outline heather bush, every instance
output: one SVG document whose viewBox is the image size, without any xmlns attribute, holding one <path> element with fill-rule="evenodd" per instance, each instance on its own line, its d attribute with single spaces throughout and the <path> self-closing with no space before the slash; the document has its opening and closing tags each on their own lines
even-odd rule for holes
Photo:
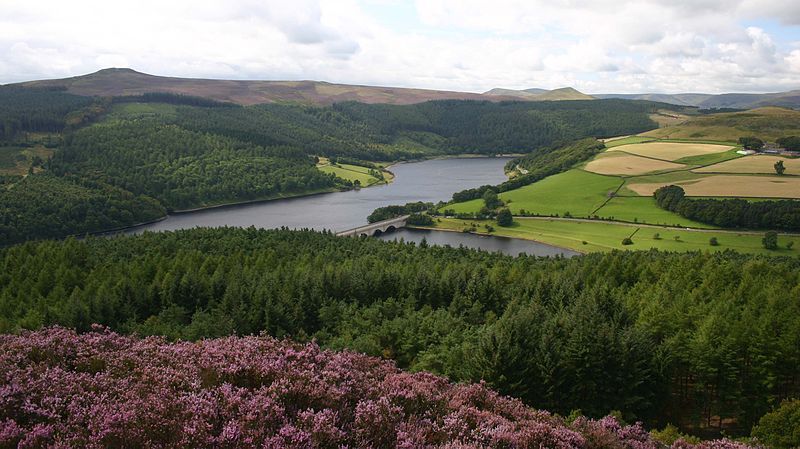
<svg viewBox="0 0 800 449">
<path fill-rule="evenodd" d="M 99 326 L 84 334 L 56 327 L 33 332 L 0 336 L 0 447 L 71 447 L 104 448 L 138 447 L 231 448 L 537 448 L 576 449 L 610 448 L 655 449 L 661 447 L 638 425 L 624 426 L 611 416 L 598 420 L 577 419 L 571 428 L 556 416 L 524 406 L 520 401 L 498 395 L 483 384 L 455 384 L 432 374 L 401 372 L 393 363 L 360 354 L 321 350 L 314 342 L 304 345 L 268 337 L 231 337 L 193 342 L 170 343 L 160 337 L 121 336 Z M 674 448 L 738 449 L 746 446 L 724 441 L 692 445 L 679 441 Z"/>
</svg>

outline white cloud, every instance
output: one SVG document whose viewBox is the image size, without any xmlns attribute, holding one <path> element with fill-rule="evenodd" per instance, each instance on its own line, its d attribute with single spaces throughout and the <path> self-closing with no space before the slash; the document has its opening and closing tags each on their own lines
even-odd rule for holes
<svg viewBox="0 0 800 449">
<path fill-rule="evenodd" d="M 336 82 L 480 91 L 496 87 L 522 88 L 574 86 L 591 92 L 674 91 L 769 91 L 800 88 L 800 26 L 800 7 L 782 0 L 493 0 L 418 0 L 412 5 L 399 0 L 193 0 L 139 0 L 132 2 L 97 0 L 0 0 L 0 82 L 77 75 L 110 66 L 129 66 L 141 71 L 172 76 L 267 79 L 316 79 Z M 371 17 L 376 8 L 411 8 L 417 17 Z"/>
</svg>

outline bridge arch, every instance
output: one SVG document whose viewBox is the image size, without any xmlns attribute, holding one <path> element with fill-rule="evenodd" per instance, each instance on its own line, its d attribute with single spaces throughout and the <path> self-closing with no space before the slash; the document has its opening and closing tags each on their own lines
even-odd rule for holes
<svg viewBox="0 0 800 449">
<path fill-rule="evenodd" d="M 348 230 L 339 232 L 335 235 L 342 236 L 356 237 L 367 236 L 377 236 L 387 232 L 394 231 L 405 226 L 409 215 L 405 215 L 403 216 L 397 217 Z"/>
</svg>

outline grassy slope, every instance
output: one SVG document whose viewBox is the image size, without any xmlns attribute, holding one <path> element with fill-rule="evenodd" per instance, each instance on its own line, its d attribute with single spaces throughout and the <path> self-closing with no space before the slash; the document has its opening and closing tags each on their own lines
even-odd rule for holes
<svg viewBox="0 0 800 449">
<path fill-rule="evenodd" d="M 575 216 L 587 216 L 606 201 L 608 192 L 616 190 L 621 183 L 621 178 L 595 174 L 575 169 L 543 179 L 538 182 L 498 195 L 502 200 L 508 203 L 512 213 L 517 214 L 522 209 L 528 212 L 546 215 L 570 213 Z M 453 209 L 456 213 L 473 212 L 478 212 L 483 205 L 482 199 L 447 206 L 446 209 Z"/>
<path fill-rule="evenodd" d="M 602 217 L 622 221 L 674 226 L 714 229 L 714 226 L 690 220 L 672 212 L 663 209 L 657 206 L 654 198 L 650 197 L 614 197 L 596 213 Z"/>
<path fill-rule="evenodd" d="M 675 161 L 676 162 L 688 165 L 703 166 L 710 165 L 742 157 L 744 156 L 735 152 L 740 149 L 738 147 L 727 151 L 719 153 L 701 155 L 684 157 Z"/>
<path fill-rule="evenodd" d="M 641 134 L 645 137 L 656 138 L 674 138 L 728 141 L 737 141 L 739 137 L 753 135 L 772 142 L 778 137 L 792 135 L 800 135 L 800 111 L 774 107 L 765 107 L 742 112 L 716 114 L 694 117 L 679 125 L 654 130 Z"/>
<path fill-rule="evenodd" d="M 293 101 L 314 104 L 331 104 L 335 102 L 356 101 L 367 103 L 410 104 L 432 100 L 461 99 L 499 101 L 519 99 L 514 96 L 486 96 L 474 93 L 408 88 L 347 85 L 313 81 L 263 81 L 198 79 L 155 76 L 128 69 L 107 69 L 86 75 L 62 79 L 34 81 L 23 83 L 25 87 L 66 87 L 68 92 L 79 95 L 104 96 L 137 95 L 152 92 L 167 92 L 202 97 L 248 105 L 263 103 Z"/>
<path fill-rule="evenodd" d="M 480 231 L 486 223 L 492 224 L 496 230 L 493 235 L 535 240 L 583 252 L 611 251 L 615 249 L 634 250 L 643 250 L 653 248 L 671 251 L 721 251 L 731 249 L 744 253 L 778 255 L 799 255 L 800 251 L 797 246 L 800 241 L 800 237 L 788 236 L 779 236 L 779 243 L 781 249 L 773 251 L 766 250 L 762 246 L 760 234 L 742 234 L 690 231 L 683 229 L 653 228 L 602 222 L 583 222 L 548 219 L 516 218 L 513 227 L 504 228 L 491 221 L 447 219 L 443 218 L 434 225 L 437 229 L 461 231 L 475 223 Z M 634 244 L 626 246 L 621 244 L 622 239 L 632 235 L 637 228 L 640 230 L 632 237 Z M 716 237 L 720 243 L 717 247 L 710 246 L 709 241 L 711 237 Z M 785 249 L 785 244 L 789 241 L 798 241 L 792 250 Z M 660 234 L 660 239 L 653 239 L 656 233 Z M 679 237 L 680 241 L 674 240 L 675 235 Z"/>
<path fill-rule="evenodd" d="M 607 148 L 613 148 L 619 146 L 630 144 L 647 142 L 655 139 L 649 137 L 635 136 L 630 136 L 621 139 L 613 140 L 604 143 Z"/>
<path fill-rule="evenodd" d="M 332 173 L 337 177 L 355 182 L 357 179 L 362 186 L 367 186 L 381 181 L 379 179 L 369 174 L 369 168 L 347 164 L 337 164 L 336 166 L 328 164 L 323 165 L 318 165 L 318 169 L 326 173 Z"/>
<path fill-rule="evenodd" d="M 518 214 L 522 208 L 527 212 L 542 215 L 563 215 L 568 212 L 575 217 L 589 217 L 595 214 L 603 218 L 612 217 L 618 220 L 633 222 L 635 218 L 640 222 L 671 225 L 679 223 L 684 226 L 706 228 L 710 226 L 685 219 L 676 214 L 659 208 L 652 198 L 646 197 L 608 199 L 608 192 L 614 192 L 622 183 L 624 178 L 596 174 L 577 169 L 573 169 L 521 188 L 500 194 L 500 198 L 507 203 L 513 214 Z M 484 205 L 481 199 L 449 205 L 445 209 L 452 210 L 456 213 L 475 213 Z"/>
</svg>

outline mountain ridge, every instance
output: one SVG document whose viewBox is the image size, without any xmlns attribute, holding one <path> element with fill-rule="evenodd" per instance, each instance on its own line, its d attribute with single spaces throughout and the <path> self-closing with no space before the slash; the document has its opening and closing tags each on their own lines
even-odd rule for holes
<svg viewBox="0 0 800 449">
<path fill-rule="evenodd" d="M 783 92 L 765 93 L 761 94 L 753 93 L 731 93 L 715 94 L 693 93 L 664 94 L 656 93 L 634 94 L 593 94 L 595 98 L 606 99 L 613 98 L 633 100 L 645 100 L 663 102 L 677 105 L 697 107 L 701 109 L 729 108 L 740 109 L 750 109 L 771 106 L 787 107 L 795 109 L 800 108 L 800 89 Z"/>
<path fill-rule="evenodd" d="M 539 88 L 519 89 L 496 88 L 480 93 L 417 88 L 344 84 L 310 80 L 235 80 L 173 77 L 148 74 L 129 68 L 106 68 L 89 74 L 57 79 L 36 80 L 7 84 L 13 86 L 62 89 L 73 94 L 89 96 L 123 96 L 159 92 L 188 95 L 244 105 L 284 102 L 295 102 L 324 105 L 348 101 L 389 104 L 411 104 L 434 100 L 480 100 L 497 102 L 504 101 L 552 101 L 606 99 L 646 100 L 705 109 L 725 108 L 748 109 L 769 106 L 776 106 L 800 109 L 800 89 L 790 91 L 759 94 L 749 93 L 726 93 L 722 94 L 688 93 L 667 94 L 659 93 L 625 94 L 585 94 L 570 86 L 551 90 Z"/>
<path fill-rule="evenodd" d="M 506 101 L 519 100 L 514 96 L 486 96 L 476 93 L 426 89 L 339 84 L 321 81 L 249 80 L 231 80 L 167 77 L 148 74 L 127 68 L 108 68 L 92 73 L 68 78 L 28 81 L 9 85 L 34 88 L 58 88 L 77 95 L 94 96 L 119 96 L 161 92 L 194 96 L 244 105 L 284 102 L 296 102 L 323 105 L 348 101 L 357 101 L 365 103 L 411 104 L 434 100 L 475 100 Z"/>
</svg>

